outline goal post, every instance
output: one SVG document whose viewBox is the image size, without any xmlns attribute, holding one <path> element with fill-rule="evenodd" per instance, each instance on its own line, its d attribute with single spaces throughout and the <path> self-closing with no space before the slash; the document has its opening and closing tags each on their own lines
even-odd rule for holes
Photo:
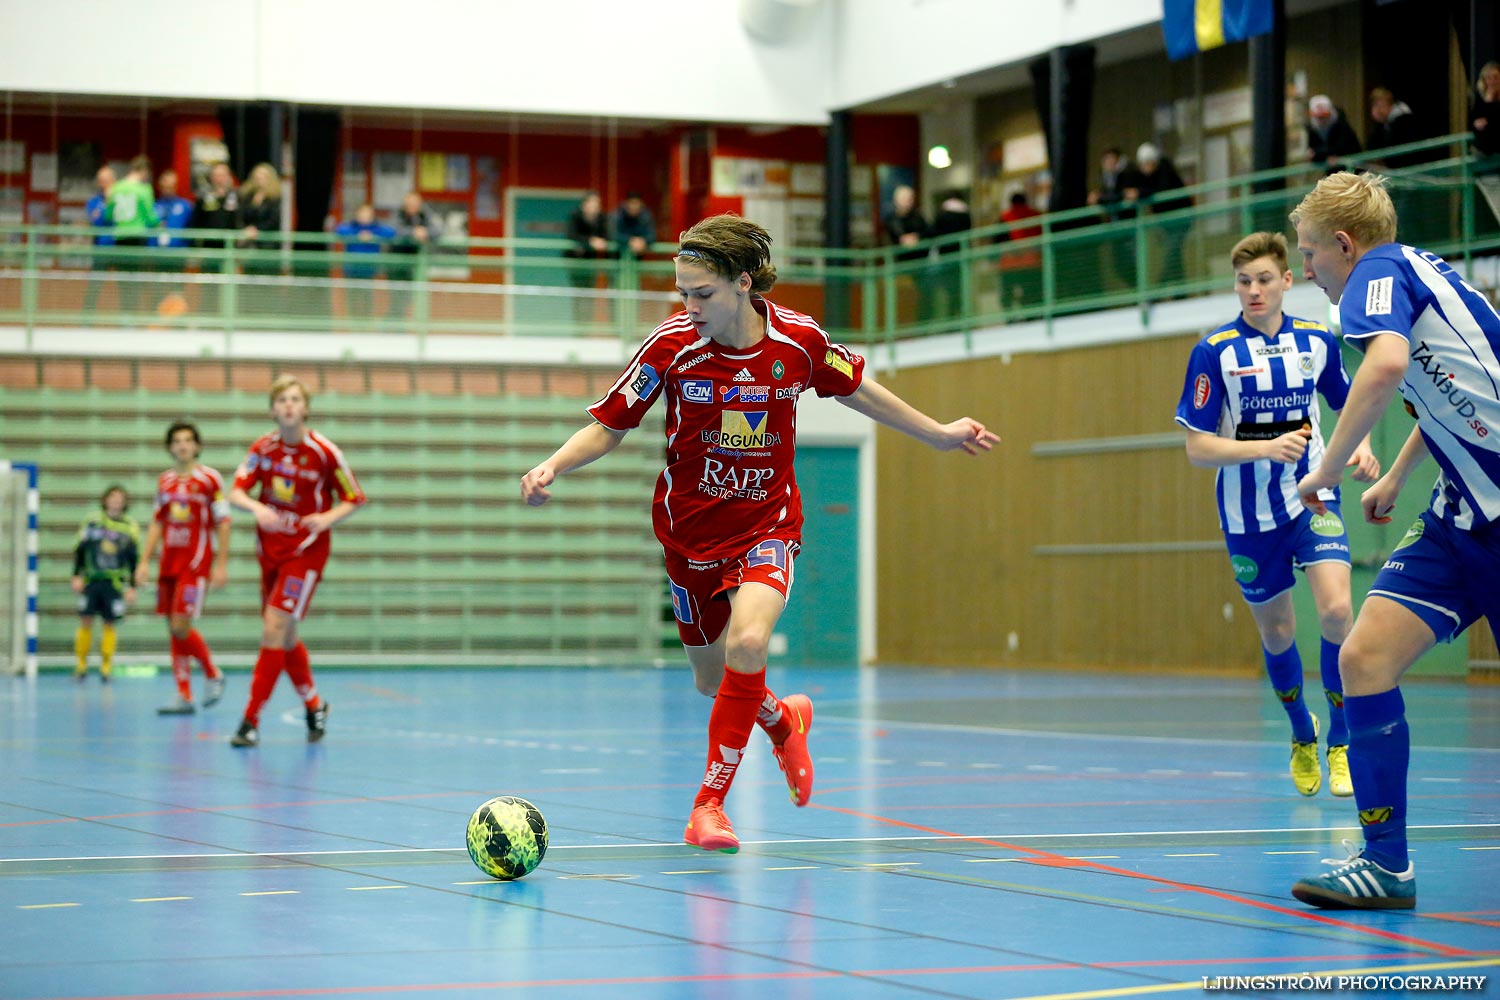
<svg viewBox="0 0 1500 1000">
<path fill-rule="evenodd" d="M 25 673 L 30 678 L 37 674 L 38 515 L 39 511 L 38 470 L 35 464 L 0 460 L 0 675 Z"/>
</svg>

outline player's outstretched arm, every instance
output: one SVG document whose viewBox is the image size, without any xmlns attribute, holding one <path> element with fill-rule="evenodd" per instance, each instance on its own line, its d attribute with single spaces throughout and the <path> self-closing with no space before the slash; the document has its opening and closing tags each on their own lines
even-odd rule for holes
<svg viewBox="0 0 1500 1000">
<path fill-rule="evenodd" d="M 1386 524 L 1392 520 L 1391 513 L 1394 509 L 1400 493 L 1410 475 L 1430 454 L 1427 444 L 1419 428 L 1414 428 L 1390 469 L 1362 495 L 1361 504 L 1365 518 L 1369 523 Z"/>
<path fill-rule="evenodd" d="M 978 422 L 966 417 L 944 424 L 921 412 L 869 377 L 865 377 L 856 391 L 847 397 L 838 397 L 841 403 L 883 425 L 904 433 L 941 451 L 963 450 L 970 455 L 990 450 L 1001 439 Z"/>
<path fill-rule="evenodd" d="M 541 506 L 551 498 L 549 487 L 561 476 L 598 460 L 618 446 L 628 432 L 610 429 L 596 421 L 574 433 L 551 457 L 521 477 L 521 496 L 529 506 Z"/>
</svg>

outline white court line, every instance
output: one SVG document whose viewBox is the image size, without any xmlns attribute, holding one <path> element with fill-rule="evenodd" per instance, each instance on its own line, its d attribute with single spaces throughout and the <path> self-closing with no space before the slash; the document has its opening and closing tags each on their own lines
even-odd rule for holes
<svg viewBox="0 0 1500 1000">
<path fill-rule="evenodd" d="M 1356 828 L 1346 826 L 1307 828 L 1264 828 L 1200 830 L 1112 831 L 1027 834 L 989 834 L 893 837 L 823 838 L 772 840 L 741 840 L 741 846 L 788 847 L 803 845 L 837 846 L 847 844 L 926 842 L 957 843 L 988 840 L 1014 842 L 1018 841 L 1091 838 L 1118 838 L 1160 836 L 1211 836 L 1261 834 L 1349 833 Z M 232 852 L 208 854 L 0 858 L 0 864 L 39 862 L 59 862 L 233 858 L 283 858 L 425 853 L 467 854 L 467 847 L 446 847 L 338 850 L 291 852 Z M 659 850 L 665 847 L 688 847 L 680 842 L 647 842 L 615 845 L 549 845 L 548 853 L 568 851 L 598 851 Z M 1500 829 L 1500 823 L 1461 823 L 1448 824 L 1410 825 L 1407 830 Z"/>
</svg>

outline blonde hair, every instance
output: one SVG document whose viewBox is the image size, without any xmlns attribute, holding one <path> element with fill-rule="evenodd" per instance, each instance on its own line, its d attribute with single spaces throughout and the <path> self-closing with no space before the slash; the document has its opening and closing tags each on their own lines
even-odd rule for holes
<svg viewBox="0 0 1500 1000">
<path fill-rule="evenodd" d="M 1294 226 L 1306 223 L 1318 234 L 1327 237 L 1338 231 L 1346 232 L 1358 245 L 1372 247 L 1395 241 L 1397 232 L 1397 217 L 1389 193 L 1385 190 L 1386 177 L 1371 173 L 1359 174 L 1340 172 L 1324 178 L 1298 205 L 1288 216 Z"/>
<path fill-rule="evenodd" d="M 269 399 L 270 405 L 274 406 L 277 396 L 290 388 L 295 387 L 300 389 L 309 407 L 312 399 L 312 395 L 304 383 L 297 377 L 293 375 L 281 375 L 274 380 L 269 391 Z"/>
<path fill-rule="evenodd" d="M 750 276 L 752 292 L 763 294 L 771 289 L 777 279 L 776 268 L 770 262 L 770 245 L 773 239 L 764 228 L 733 213 L 727 213 L 706 218 L 680 234 L 676 259 L 684 259 L 733 282 L 743 272 Z"/>
<path fill-rule="evenodd" d="M 282 194 L 281 183 L 278 173 L 270 163 L 262 162 L 252 168 L 248 177 L 241 190 L 242 194 L 247 197 L 251 197 L 258 191 L 262 192 L 267 200 L 280 198 Z"/>
<path fill-rule="evenodd" d="M 1491 70 L 1500 71 L 1500 62 L 1492 60 L 1485 63 L 1481 68 L 1475 82 L 1475 90 L 1481 100 L 1488 100 L 1487 92 L 1484 83 L 1484 75 Z"/>
<path fill-rule="evenodd" d="M 1288 242 L 1284 234 L 1269 232 L 1255 232 L 1241 239 L 1231 250 L 1231 266 L 1236 271 L 1255 260 L 1265 257 L 1271 257 L 1278 265 L 1278 274 L 1289 270 L 1289 257 Z"/>
</svg>

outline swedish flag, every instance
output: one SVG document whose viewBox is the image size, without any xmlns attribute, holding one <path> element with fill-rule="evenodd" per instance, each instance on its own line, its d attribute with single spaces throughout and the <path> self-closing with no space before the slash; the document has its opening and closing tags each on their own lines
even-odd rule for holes
<svg viewBox="0 0 1500 1000">
<path fill-rule="evenodd" d="M 1273 30 L 1273 0 L 1163 0 L 1164 15 L 1162 24 L 1169 58 L 1175 61 L 1224 44 L 1243 40 Z"/>
</svg>

